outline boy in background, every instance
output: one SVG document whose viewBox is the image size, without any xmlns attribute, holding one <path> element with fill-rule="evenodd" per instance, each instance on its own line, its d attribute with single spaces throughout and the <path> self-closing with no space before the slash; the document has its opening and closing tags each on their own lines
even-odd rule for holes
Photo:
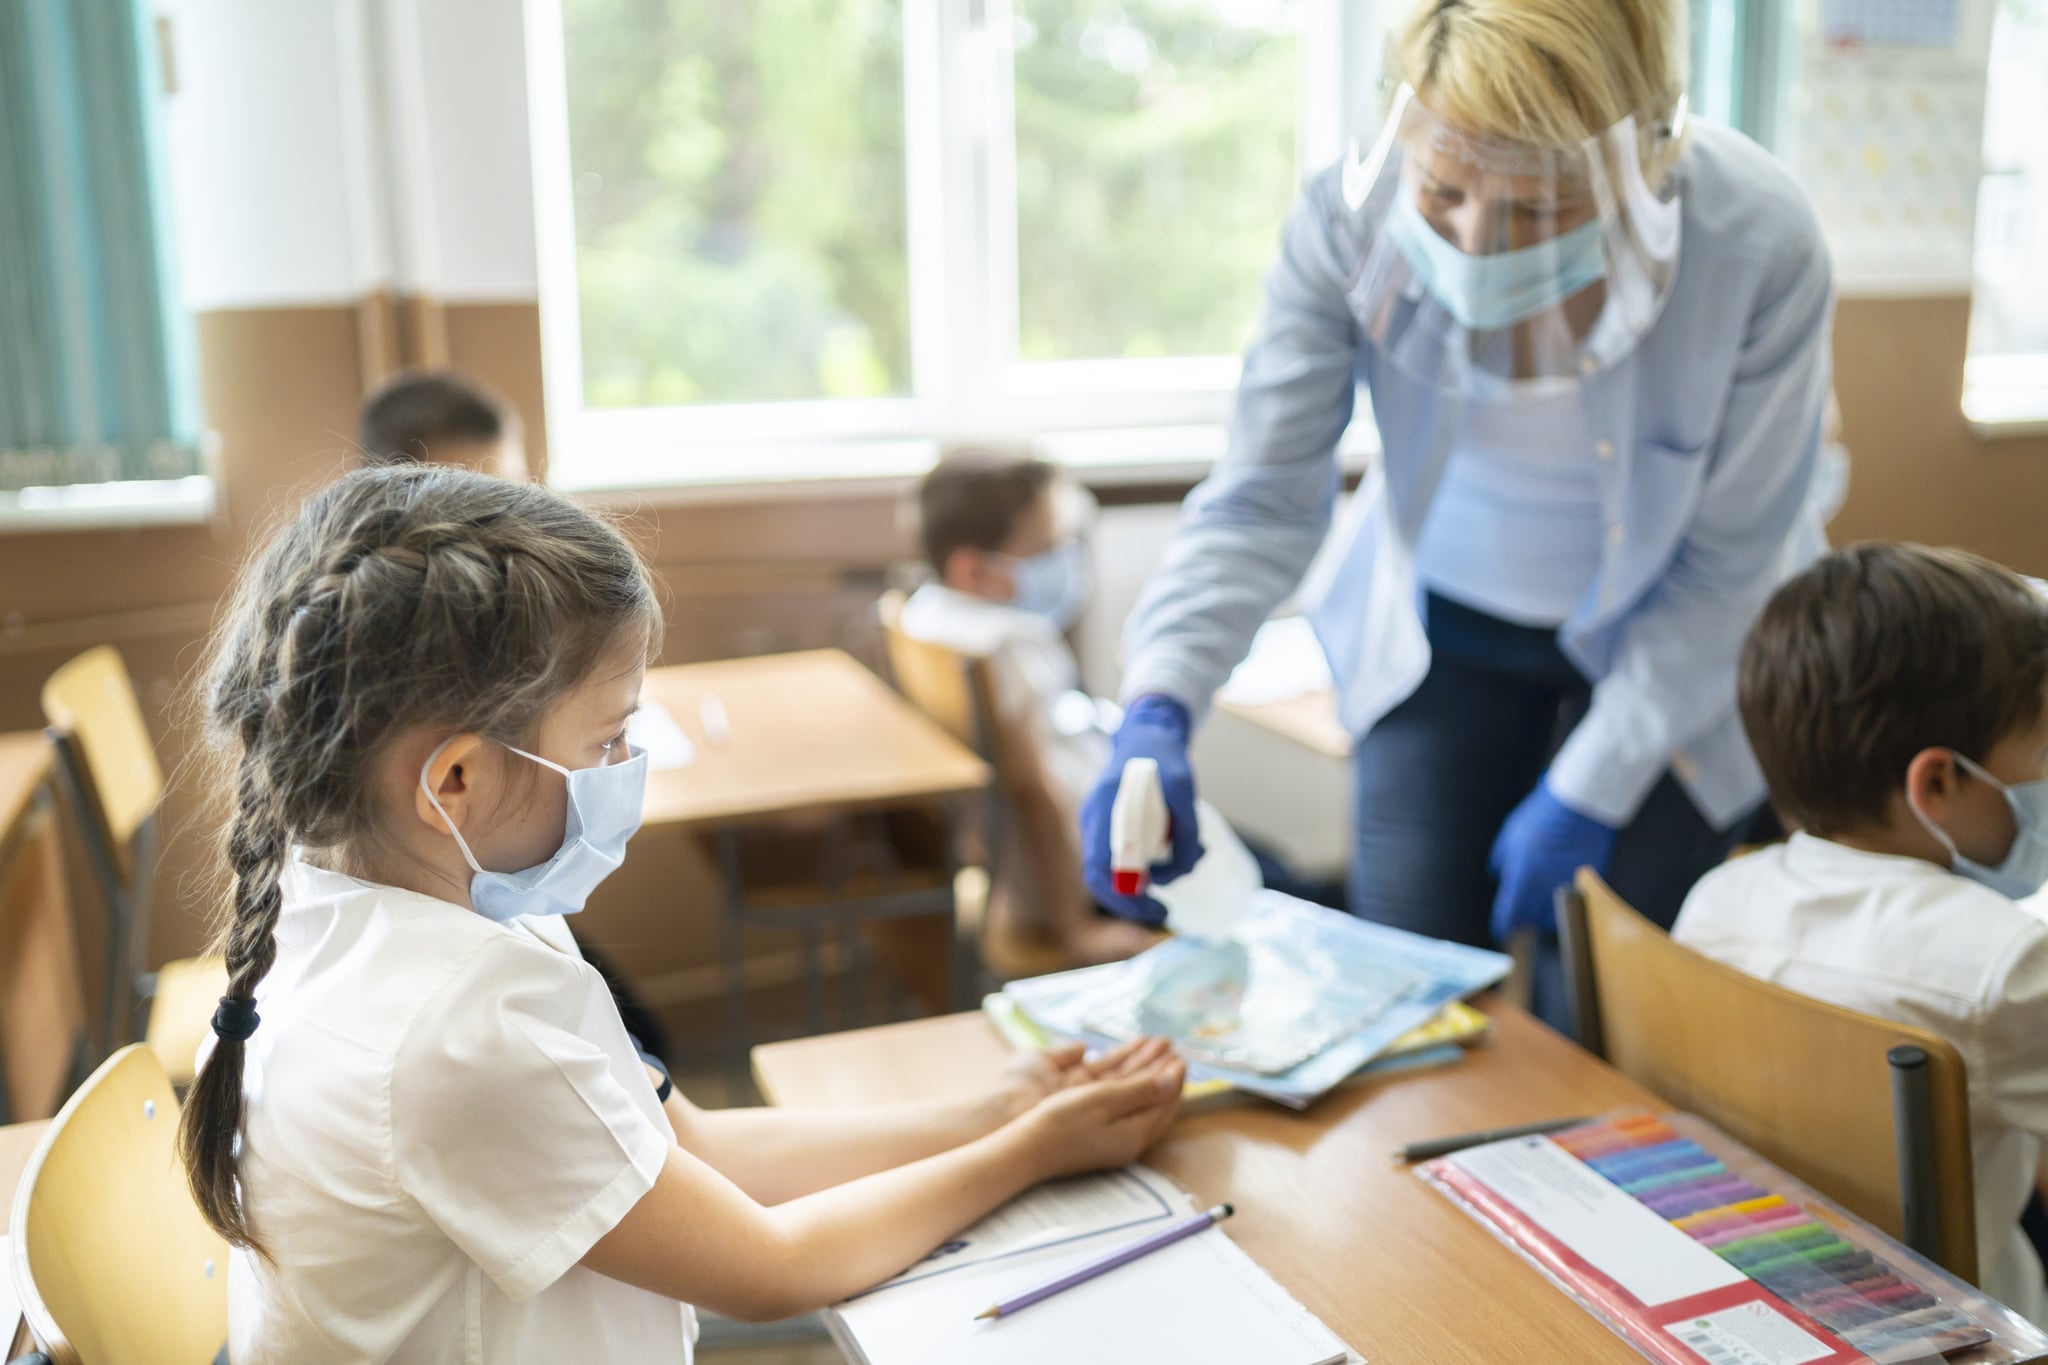
<svg viewBox="0 0 2048 1365">
<path fill-rule="evenodd" d="M 2017 903 L 2048 883 L 2048 602 L 2020 577 L 1967 552 L 1868 542 L 1832 553 L 1780 587 L 1747 637 L 1739 668 L 1738 700 L 1747 735 L 1792 838 L 1711 871 L 1691 892 L 1673 929 L 1675 939 L 1762 979 L 1861 1012 L 1935 1030 L 1958 1048 L 1968 1068 L 1981 1279 L 1986 1292 L 2037 1323 L 2048 1322 L 2042 1262 L 2021 1226 L 2048 1126 L 2048 925 Z"/>
<path fill-rule="evenodd" d="M 1006 909 L 1017 932 L 1079 964 L 1126 958 L 1156 941 L 1151 930 L 1098 914 L 1081 878 L 1078 807 L 1109 755 L 1096 700 L 1081 692 L 1078 664 L 1065 636 L 1087 599 L 1090 583 L 1081 534 L 1087 514 L 1087 497 L 1046 462 L 1023 453 L 981 447 L 949 451 L 925 477 L 917 496 L 920 546 L 936 578 L 912 595 L 902 613 L 901 627 L 911 636 L 989 661 L 998 725 L 1012 738 L 1012 770 L 1004 775 L 1015 815 L 1014 855 L 1005 854 Z"/>
<path fill-rule="evenodd" d="M 530 478 L 522 442 L 522 426 L 516 413 L 487 388 L 453 371 L 413 371 L 399 372 L 377 388 L 363 403 L 359 416 L 358 441 L 365 466 L 407 463 L 436 463 L 457 465 L 522 483 Z"/>
</svg>

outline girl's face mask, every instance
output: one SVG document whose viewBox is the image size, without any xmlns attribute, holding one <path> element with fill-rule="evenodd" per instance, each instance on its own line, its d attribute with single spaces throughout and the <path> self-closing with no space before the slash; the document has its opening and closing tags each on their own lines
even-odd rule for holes
<svg viewBox="0 0 2048 1365">
<path fill-rule="evenodd" d="M 648 763 L 646 750 L 632 747 L 625 762 L 573 770 L 508 745 L 510 751 L 563 775 L 568 785 L 564 837 L 556 853 L 540 864 L 512 873 L 483 870 L 455 823 L 447 817 L 426 778 L 441 749 L 437 748 L 422 768 L 420 784 L 434 810 L 442 815 L 473 874 L 469 895 L 475 912 L 500 922 L 524 915 L 562 915 L 581 911 L 594 888 L 623 862 L 626 844 L 641 822 Z"/>
</svg>

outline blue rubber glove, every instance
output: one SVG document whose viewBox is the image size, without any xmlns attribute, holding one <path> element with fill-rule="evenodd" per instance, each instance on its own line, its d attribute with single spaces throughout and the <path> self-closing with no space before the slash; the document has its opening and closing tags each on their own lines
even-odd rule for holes
<svg viewBox="0 0 2048 1365">
<path fill-rule="evenodd" d="M 1149 757 L 1157 762 L 1161 787 L 1171 821 L 1169 858 L 1150 869 L 1153 882 L 1169 882 L 1191 870 L 1204 852 L 1199 842 L 1193 779 L 1187 752 L 1191 722 L 1189 711 L 1178 700 L 1152 693 L 1133 701 L 1114 737 L 1111 759 L 1084 803 L 1080 815 L 1084 880 L 1098 904 L 1124 918 L 1155 926 L 1165 923 L 1167 909 L 1151 896 L 1120 896 L 1113 887 L 1111 864 L 1111 812 L 1125 764 L 1130 758 Z"/>
<path fill-rule="evenodd" d="M 1510 814 L 1491 849 L 1488 866 L 1499 882 L 1490 925 L 1496 942 L 1504 942 L 1515 930 L 1532 927 L 1546 934 L 1556 932 L 1554 892 L 1571 881 L 1579 867 L 1588 866 L 1604 874 L 1617 838 L 1617 830 L 1569 808 L 1553 791 L 1546 777 Z"/>
</svg>

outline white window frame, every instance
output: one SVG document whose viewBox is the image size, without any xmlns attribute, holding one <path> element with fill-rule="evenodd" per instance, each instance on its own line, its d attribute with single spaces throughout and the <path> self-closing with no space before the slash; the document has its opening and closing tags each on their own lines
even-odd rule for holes
<svg viewBox="0 0 2048 1365">
<path fill-rule="evenodd" d="M 1038 437 L 1114 466 L 1178 463 L 1175 434 L 1198 434 L 1202 453 L 1218 446 L 1241 368 L 1237 355 L 1029 362 L 1016 358 L 1017 269 L 1013 167 L 1011 0 L 902 0 L 911 393 L 894 397 L 591 410 L 584 407 L 574 214 L 560 0 L 529 0 L 525 7 L 539 288 L 551 483 L 585 490 L 905 477 L 928 467 L 940 441 L 960 437 Z M 1350 119 L 1377 86 L 1383 0 L 1302 0 L 1296 116 L 1298 181 L 1337 159 Z"/>
<path fill-rule="evenodd" d="M 2032 437 L 2048 434 L 2048 352 L 1971 352 L 1966 361 L 1962 410 L 1974 434 L 1981 439 Z M 1973 271 L 1972 298 L 1984 289 L 1997 287 L 1998 281 L 1983 273 L 1981 240 L 1975 250 L 1978 268 Z M 1987 176 L 2001 168 L 1986 166 Z"/>
</svg>

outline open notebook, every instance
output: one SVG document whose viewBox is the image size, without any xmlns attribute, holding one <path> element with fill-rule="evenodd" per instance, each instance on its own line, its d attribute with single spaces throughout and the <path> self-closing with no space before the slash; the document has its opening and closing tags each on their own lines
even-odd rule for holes
<svg viewBox="0 0 2048 1365">
<path fill-rule="evenodd" d="M 946 1244 L 918 1266 L 827 1313 L 827 1322 L 848 1359 L 873 1365 L 1128 1365 L 1134 1361 L 1172 1361 L 1180 1365 L 1345 1365 L 1360 1359 L 1245 1255 L 1220 1227 L 1193 1236 L 999 1321 L 975 1321 L 975 1315 L 995 1303 L 1136 1240 L 1196 1210 L 1190 1198 L 1164 1177 L 1142 1166 L 1038 1187 Z"/>
</svg>

